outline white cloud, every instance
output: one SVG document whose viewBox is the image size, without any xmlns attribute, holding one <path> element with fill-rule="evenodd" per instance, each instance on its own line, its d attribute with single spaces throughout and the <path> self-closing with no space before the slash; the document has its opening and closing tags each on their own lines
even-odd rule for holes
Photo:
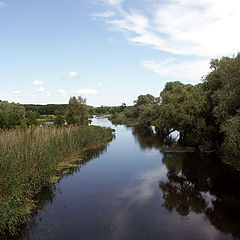
<svg viewBox="0 0 240 240">
<path fill-rule="evenodd" d="M 4 2 L 0 1 L 0 8 L 2 8 L 6 6 L 6 4 Z"/>
<path fill-rule="evenodd" d="M 64 96 L 68 95 L 67 94 L 67 91 L 63 89 L 58 89 L 57 92 L 58 93 Z"/>
<path fill-rule="evenodd" d="M 74 71 L 73 71 L 69 72 L 69 74 L 65 77 L 63 78 L 66 79 L 72 79 L 73 80 L 80 79 L 80 77 L 78 73 Z"/>
<path fill-rule="evenodd" d="M 187 60 L 189 61 L 176 62 L 175 59 L 168 59 L 168 60 L 160 62 L 156 62 L 149 60 L 143 60 L 140 65 L 151 70 L 155 72 L 161 76 L 162 77 L 169 77 L 174 78 L 171 80 L 181 80 L 186 83 L 192 83 L 194 84 L 200 81 L 201 77 L 209 71 L 209 61 L 207 60 L 191 60 L 193 61 Z"/>
<path fill-rule="evenodd" d="M 119 5 L 124 1 L 122 0 L 105 0 L 106 3 L 110 5 Z"/>
<path fill-rule="evenodd" d="M 128 33 L 134 33 L 140 35 L 145 33 L 145 29 L 149 27 L 149 21 L 147 17 L 146 17 L 142 14 L 136 12 L 132 12 L 131 14 L 124 13 L 122 18 L 120 19 L 118 19 L 107 21 L 107 23 L 112 25 L 112 29 L 114 30 L 123 32 Z"/>
<path fill-rule="evenodd" d="M 20 94 L 22 92 L 20 91 L 16 90 L 11 92 L 14 94 Z"/>
<path fill-rule="evenodd" d="M 40 89 L 39 87 L 37 91 L 40 92 L 44 92 L 45 90 L 45 88 L 44 87 L 40 87 Z"/>
<path fill-rule="evenodd" d="M 121 5 L 121 1 L 112 0 L 108 0 L 109 5 L 113 5 L 117 4 L 121 6 L 118 10 L 118 14 L 111 21 L 105 20 L 111 26 L 111 30 L 123 32 L 129 41 L 137 43 L 151 46 L 159 50 L 171 53 L 185 55 L 206 56 L 211 57 L 215 56 L 230 55 L 239 51 L 240 33 L 237 29 L 237 23 L 240 22 L 240 1 L 236 0 L 231 0 L 227 1 L 223 0 L 184 0 L 169 0 L 163 4 L 154 2 L 154 3 L 149 2 L 149 5 L 152 4 L 152 14 L 144 14 L 145 8 L 141 11 L 134 9 L 124 9 Z"/>
<path fill-rule="evenodd" d="M 98 91 L 93 89 L 79 89 L 78 91 L 77 89 L 77 94 L 81 94 L 85 95 L 96 94 L 98 93 Z"/>
<path fill-rule="evenodd" d="M 155 187 L 156 182 L 157 182 L 164 178 L 168 171 L 165 165 L 163 165 L 159 166 L 159 167 L 145 171 L 136 177 L 140 180 L 140 184 L 128 184 L 130 185 L 124 187 L 120 192 L 119 197 L 122 198 L 126 199 L 126 197 L 129 201 L 128 204 L 133 204 L 140 203 L 140 204 L 144 203 L 148 201 L 154 196 L 156 188 Z M 159 155 L 159 150 L 158 153 Z"/>
<path fill-rule="evenodd" d="M 33 80 L 33 85 L 43 85 L 43 81 L 35 80 L 34 82 Z"/>
<path fill-rule="evenodd" d="M 92 15 L 92 17 L 96 19 L 97 18 L 107 18 L 111 17 L 115 15 L 115 12 L 111 11 L 107 11 L 105 12 L 99 12 Z"/>
</svg>

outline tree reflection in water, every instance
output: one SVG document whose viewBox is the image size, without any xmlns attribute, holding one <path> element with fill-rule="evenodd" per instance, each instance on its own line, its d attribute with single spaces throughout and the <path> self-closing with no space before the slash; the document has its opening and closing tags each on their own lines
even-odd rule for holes
<svg viewBox="0 0 240 240">
<path fill-rule="evenodd" d="M 240 173 L 229 166 L 219 161 L 217 157 L 212 155 L 206 156 L 208 155 L 201 156 L 195 153 L 164 153 L 162 161 L 166 166 L 168 170 L 167 176 L 168 180 L 159 182 L 159 186 L 163 194 L 163 207 L 170 211 L 176 210 L 179 215 L 184 216 L 188 215 L 192 212 L 205 215 L 212 225 L 225 234 L 230 234 L 236 239 L 240 239 L 240 193 L 239 189 L 240 183 Z M 162 152 L 163 147 L 174 144 L 174 139 L 169 138 L 164 140 L 155 136 L 151 128 L 133 128 L 132 133 L 142 149 L 154 149 Z"/>
<path fill-rule="evenodd" d="M 168 171 L 167 176 L 169 180 L 160 182 L 159 186 L 163 193 L 163 205 L 168 211 L 172 211 L 175 209 L 179 215 L 184 216 L 192 212 L 199 214 L 203 212 L 208 219 L 217 229 L 226 234 L 230 234 L 235 238 L 240 239 L 240 194 L 239 190 L 240 174 L 227 165 L 223 164 L 212 157 L 201 157 L 196 154 L 164 154 L 162 162 L 166 165 Z"/>
<path fill-rule="evenodd" d="M 175 144 L 175 140 L 172 138 L 171 137 L 161 138 L 156 135 L 151 128 L 135 127 L 132 129 L 132 133 L 134 137 L 139 144 L 141 149 L 143 150 L 150 149 L 160 150 L 161 153 L 164 146 L 173 146 L 171 145 Z"/>
</svg>

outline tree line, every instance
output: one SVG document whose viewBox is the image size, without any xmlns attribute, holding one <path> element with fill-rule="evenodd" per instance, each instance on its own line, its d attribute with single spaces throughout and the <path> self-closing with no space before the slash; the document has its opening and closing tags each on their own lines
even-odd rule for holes
<svg viewBox="0 0 240 240">
<path fill-rule="evenodd" d="M 22 105 L 28 113 L 28 111 L 30 111 L 38 113 L 40 115 L 53 115 L 57 112 L 56 111 L 64 112 L 67 110 L 68 106 L 68 104 L 48 104 L 44 105 L 34 104 L 24 104 Z M 95 115 L 96 114 L 112 114 L 114 113 L 123 111 L 126 106 L 126 104 L 124 103 L 120 106 L 105 106 L 101 105 L 100 107 L 96 107 L 90 106 L 88 105 L 89 114 Z"/>
<path fill-rule="evenodd" d="M 38 118 L 40 118 L 40 113 L 54 114 L 55 116 L 53 121 L 58 126 L 66 124 L 83 125 L 83 126 L 88 124 L 89 108 L 86 104 L 86 99 L 80 97 L 73 97 L 69 99 L 69 104 L 55 105 L 56 104 L 42 105 L 28 105 L 26 106 L 15 103 L 10 103 L 6 101 L 0 101 L 0 129 L 23 128 L 23 129 L 29 126 L 34 125 L 39 125 Z"/>
<path fill-rule="evenodd" d="M 118 124 L 137 125 L 146 127 L 155 126 L 156 132 L 159 136 L 164 137 L 175 131 L 179 131 L 179 144 L 187 146 L 196 146 L 200 151 L 205 152 L 213 150 L 224 150 L 225 161 L 227 161 L 231 164 L 240 169 L 240 80 L 240 52 L 236 56 L 230 57 L 223 57 L 220 59 L 215 59 L 211 60 L 210 65 L 211 72 L 202 78 L 202 82 L 196 85 L 184 84 L 178 81 L 166 83 L 164 88 L 159 97 L 155 97 L 149 94 L 139 96 L 132 106 L 125 108 L 123 112 L 117 114 L 113 114 L 110 118 L 114 124 Z"/>
<path fill-rule="evenodd" d="M 125 109 L 126 105 L 124 102 L 121 106 L 104 106 L 96 107 L 90 106 L 86 104 L 86 99 L 79 97 L 71 97 L 68 104 L 50 104 L 44 105 L 26 104 L 10 103 L 6 101 L 0 101 L 0 129 L 10 129 L 16 127 L 24 128 L 33 125 L 37 125 L 42 124 L 50 115 L 51 119 L 48 121 L 53 121 L 57 125 L 63 125 L 67 123 L 70 124 L 87 125 L 89 116 L 101 114 L 112 114 L 121 112 Z"/>
</svg>

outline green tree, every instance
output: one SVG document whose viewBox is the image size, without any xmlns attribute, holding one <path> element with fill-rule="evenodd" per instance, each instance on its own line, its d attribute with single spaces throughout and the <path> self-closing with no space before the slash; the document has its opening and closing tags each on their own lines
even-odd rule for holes
<svg viewBox="0 0 240 240">
<path fill-rule="evenodd" d="M 74 97 L 70 98 L 68 107 L 66 113 L 66 120 L 68 124 L 87 125 L 88 123 L 88 109 L 86 103 L 86 99 L 85 99 L 80 96 L 78 98 Z"/>
<path fill-rule="evenodd" d="M 157 104 L 158 102 L 158 98 L 156 98 L 150 94 L 145 94 L 147 95 L 142 95 L 138 96 L 137 100 L 134 101 L 134 105 L 132 109 L 133 110 L 133 114 L 135 118 L 139 118 L 142 112 L 143 112 L 146 106 L 147 109 L 147 106 L 152 106 L 150 105 Z"/>
<path fill-rule="evenodd" d="M 223 143 L 223 147 L 225 151 L 225 160 L 233 165 L 238 168 L 240 168 L 240 154 L 239 141 L 240 143 L 239 135 L 240 123 L 239 119 L 240 103 L 240 52 L 237 55 L 231 58 L 229 57 L 224 57 L 219 60 L 215 59 L 211 61 L 211 67 L 212 71 L 204 78 L 203 88 L 208 94 L 209 101 L 211 105 L 211 109 L 209 113 L 210 118 L 213 124 L 212 124 L 218 132 L 218 137 L 219 143 Z"/>
<path fill-rule="evenodd" d="M 119 107 L 119 111 L 122 112 L 123 112 L 126 107 L 126 103 L 121 103 L 123 104 Z"/>
<path fill-rule="evenodd" d="M 179 82 L 170 82 L 166 84 L 164 89 L 160 95 L 160 100 L 161 104 L 158 110 L 158 118 L 155 122 L 155 126 L 159 134 L 163 134 L 167 135 L 176 130 L 180 132 L 181 140 L 186 144 L 194 145 L 198 144 L 199 140 L 204 138 L 202 130 L 206 128 L 205 115 L 208 109 L 208 103 L 206 94 L 200 86 L 201 85 L 194 86 L 190 84 L 185 85 Z"/>
<path fill-rule="evenodd" d="M 223 57 L 223 58 L 219 60 L 215 59 L 211 61 L 211 68 L 213 71 L 206 76 L 204 80 L 204 86 L 206 90 L 210 93 L 213 104 L 213 114 L 217 119 L 218 123 L 222 124 L 225 121 L 230 117 L 234 116 L 240 108 L 240 53 L 238 53 L 236 57 L 231 58 L 227 57 Z"/>
<path fill-rule="evenodd" d="M 134 101 L 135 105 L 135 106 L 144 105 L 154 104 L 155 102 L 155 97 L 150 94 L 145 94 L 147 95 L 139 95 L 137 99 L 137 100 Z"/>
<path fill-rule="evenodd" d="M 0 128 L 8 129 L 12 128 L 16 126 L 20 126 L 24 122 L 26 121 L 25 116 L 26 113 L 24 107 L 19 104 L 14 103 L 10 103 L 6 101 L 0 101 Z"/>
<path fill-rule="evenodd" d="M 223 146 L 226 154 L 224 160 L 234 166 L 240 170 L 240 133 L 240 109 L 235 116 L 228 119 L 222 126 L 222 130 L 224 133 L 224 139 Z"/>
<path fill-rule="evenodd" d="M 56 116 L 54 120 L 54 124 L 58 126 L 63 126 L 65 123 L 64 112 L 60 110 L 56 110 L 55 113 Z"/>
<path fill-rule="evenodd" d="M 37 118 L 39 114 L 35 112 L 31 111 L 28 111 L 26 114 L 26 122 L 27 126 L 36 125 L 38 124 L 37 119 Z"/>
</svg>

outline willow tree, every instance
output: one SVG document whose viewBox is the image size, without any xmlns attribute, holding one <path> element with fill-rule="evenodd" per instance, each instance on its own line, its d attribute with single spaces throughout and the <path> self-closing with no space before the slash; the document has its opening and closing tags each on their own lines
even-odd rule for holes
<svg viewBox="0 0 240 240">
<path fill-rule="evenodd" d="M 179 131 L 182 138 L 186 144 L 194 145 L 198 145 L 200 140 L 204 138 L 202 130 L 206 128 L 205 114 L 208 109 L 208 103 L 206 93 L 202 90 L 200 85 L 194 86 L 190 84 L 185 85 L 179 82 L 170 82 L 166 84 L 164 89 L 160 95 L 160 103 L 158 113 L 159 115 L 155 122 L 156 129 L 160 135 L 163 134 L 167 135 L 176 130 Z"/>
<path fill-rule="evenodd" d="M 232 57 L 224 57 L 220 59 L 215 59 L 211 61 L 211 67 L 212 71 L 205 77 L 203 87 L 208 92 L 209 98 L 211 102 L 212 114 L 215 119 L 216 126 L 218 127 L 222 134 L 222 138 L 219 142 L 223 142 L 223 146 L 225 151 L 225 159 L 232 165 L 240 169 L 240 133 L 239 135 L 240 127 L 240 52 L 236 56 Z"/>
<path fill-rule="evenodd" d="M 79 96 L 78 98 L 74 97 L 70 98 L 68 107 L 66 113 L 66 120 L 68 124 L 73 124 L 80 125 L 84 126 L 88 124 L 88 108 L 86 104 L 86 99 Z"/>
</svg>

